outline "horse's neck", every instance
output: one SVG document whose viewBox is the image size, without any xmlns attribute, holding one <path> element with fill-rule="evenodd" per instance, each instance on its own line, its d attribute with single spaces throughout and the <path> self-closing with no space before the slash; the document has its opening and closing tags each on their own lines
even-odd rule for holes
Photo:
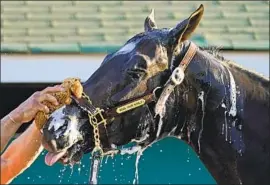
<svg viewBox="0 0 270 185">
<path fill-rule="evenodd" d="M 174 114 L 180 114 L 178 123 L 181 127 L 185 127 L 188 131 L 183 134 L 188 140 L 192 130 L 197 131 L 196 140 L 200 137 L 203 124 L 207 121 L 210 122 L 212 128 L 219 134 L 224 134 L 224 141 L 230 141 L 230 137 L 227 132 L 229 128 L 230 124 L 235 124 L 237 128 L 243 126 L 239 123 L 244 119 L 245 108 L 252 110 L 252 105 L 259 107 L 264 104 L 269 107 L 269 101 L 267 97 L 269 97 L 268 86 L 269 88 L 269 80 L 263 78 L 248 71 L 244 70 L 236 65 L 223 61 L 221 61 L 216 57 L 206 51 L 198 50 L 189 65 L 185 74 L 185 78 L 183 84 L 177 87 L 176 92 L 188 92 L 185 94 L 189 97 L 184 101 L 185 105 L 182 106 L 182 111 L 179 105 L 183 104 L 183 95 L 180 93 L 174 104 L 175 107 L 179 107 L 179 110 L 171 111 Z M 181 61 L 190 43 L 186 42 L 183 45 L 183 52 L 176 57 L 176 61 Z M 170 129 L 174 127 L 175 118 L 166 122 L 171 124 Z M 236 150 L 241 151 L 243 148 L 234 146 Z M 183 107 L 189 109 L 186 113 Z M 180 118 L 186 117 L 185 121 Z M 248 114 L 252 114 L 252 112 L 248 112 Z M 214 114 L 216 117 L 212 118 Z M 169 114 L 167 117 L 170 118 Z M 179 130 L 176 135 L 180 132 Z"/>
<path fill-rule="evenodd" d="M 246 101 L 253 101 L 256 103 L 260 104 L 264 104 L 269 107 L 269 78 L 267 78 L 254 72 L 245 69 L 239 65 L 230 61 L 228 62 L 226 62 L 226 63 L 228 67 L 235 77 L 236 82 L 239 87 L 239 89 L 241 89 L 243 94 Z"/>
<path fill-rule="evenodd" d="M 269 106 L 268 98 L 270 93 L 267 90 L 269 86 L 269 80 L 263 78 L 239 68 L 235 65 L 219 61 L 214 57 L 204 51 L 198 51 L 187 69 L 184 83 L 193 88 L 191 94 L 193 98 L 193 103 L 194 111 L 188 116 L 184 111 L 181 115 L 186 117 L 184 124 L 179 121 L 179 126 L 180 124 L 184 131 L 182 135 L 201 157 L 204 163 L 219 182 L 226 182 L 227 184 L 240 183 L 236 162 L 239 155 L 245 154 L 246 147 L 245 139 L 251 140 L 259 145 L 267 145 L 269 130 L 258 130 L 254 131 L 254 129 L 265 128 L 269 128 L 269 118 L 265 120 Z M 253 139 L 254 135 L 250 134 L 251 131 L 256 132 L 267 132 L 256 138 Z M 229 177 L 224 179 L 224 173 Z M 256 127 L 255 124 L 260 124 L 261 126 Z M 249 148 L 249 153 L 253 150 Z M 247 159 L 254 161 L 256 159 Z M 255 118 L 258 114 L 260 117 Z M 259 156 L 261 154 L 257 151 Z"/>
<path fill-rule="evenodd" d="M 200 91 L 204 91 L 204 93 L 211 92 L 208 98 L 209 102 L 207 108 L 210 109 L 214 109 L 221 105 L 224 103 L 232 109 L 238 104 L 239 108 L 244 108 L 244 102 L 253 102 L 253 104 L 263 105 L 269 107 L 269 78 L 264 77 L 251 71 L 245 69 L 239 65 L 230 61 L 221 60 L 206 51 L 199 50 L 196 54 L 193 60 L 188 68 L 188 72 L 187 76 L 192 76 L 187 80 L 191 80 L 190 84 L 194 86 L 198 92 Z M 237 112 L 231 112 L 235 110 L 231 110 L 230 114 L 234 114 Z M 234 103 L 234 99 L 236 102 Z"/>
</svg>

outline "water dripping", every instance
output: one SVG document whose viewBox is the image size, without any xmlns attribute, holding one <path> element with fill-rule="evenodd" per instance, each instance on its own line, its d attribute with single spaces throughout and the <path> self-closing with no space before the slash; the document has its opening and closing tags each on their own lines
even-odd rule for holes
<svg viewBox="0 0 270 185">
<path fill-rule="evenodd" d="M 105 160 L 105 164 L 107 164 L 107 163 L 109 156 L 107 155 Z"/>
<path fill-rule="evenodd" d="M 137 139 L 132 139 L 131 142 L 141 143 L 142 142 L 148 139 L 149 138 L 149 134 L 146 132 L 141 138 Z"/>
<path fill-rule="evenodd" d="M 169 86 L 165 85 L 165 90 L 163 90 L 157 103 L 156 102 L 154 113 L 155 111 L 155 117 L 158 116 L 159 116 L 158 130 L 156 136 L 158 138 L 163 125 L 163 120 L 162 120 L 165 115 L 166 111 L 166 102 L 172 90 L 174 89 L 171 86 L 169 89 L 168 87 Z M 171 88 L 172 88 L 172 89 L 170 89 Z"/>
<path fill-rule="evenodd" d="M 223 103 L 222 102 L 221 107 L 222 107 L 226 109 L 226 105 Z"/>
<path fill-rule="evenodd" d="M 137 153 L 135 165 L 135 178 L 134 176 L 133 184 L 138 184 L 139 183 L 138 168 L 139 161 L 142 154 L 143 150 L 139 150 Z"/>
<path fill-rule="evenodd" d="M 201 104 L 202 108 L 202 113 L 201 124 L 201 128 L 199 132 L 198 141 L 198 152 L 199 154 L 201 150 L 201 146 L 200 143 L 203 130 L 204 121 L 205 113 L 205 106 L 204 97 L 204 93 L 205 92 L 201 91 L 198 96 L 198 99 L 201 100 L 202 106 Z"/>
<path fill-rule="evenodd" d="M 188 157 L 186 161 L 188 164 L 190 161 L 190 150 L 191 149 L 187 148 Z"/>
<path fill-rule="evenodd" d="M 227 116 L 227 111 L 224 112 L 225 118 L 225 141 L 228 141 L 228 129 Z"/>
<path fill-rule="evenodd" d="M 162 117 L 163 118 L 162 116 L 159 117 L 158 130 L 156 136 L 158 138 L 160 134 L 163 123 Z"/>
<path fill-rule="evenodd" d="M 229 137 L 229 142 L 231 145 L 232 141 L 232 136 L 231 131 L 231 127 L 229 125 L 229 134 L 230 132 Z"/>
<path fill-rule="evenodd" d="M 100 162 L 101 163 L 103 162 L 97 157 L 93 155 L 91 161 L 90 169 L 89 172 L 90 176 L 89 180 L 91 184 L 97 184 L 98 180 L 98 175 Z"/>
<path fill-rule="evenodd" d="M 240 178 L 239 179 L 239 184 L 242 185 L 243 184 Z"/>
<path fill-rule="evenodd" d="M 70 165 L 71 172 L 70 173 L 69 180 L 73 174 L 74 170 L 74 165 Z"/>
<path fill-rule="evenodd" d="M 78 172 L 80 176 L 81 171 L 81 167 L 78 167 Z"/>
<path fill-rule="evenodd" d="M 182 127 L 180 131 L 182 132 L 180 133 L 182 133 L 187 121 L 186 122 L 186 117 Z"/>
<path fill-rule="evenodd" d="M 242 149 L 241 149 L 239 150 L 238 151 L 239 155 L 242 156 Z"/>
<path fill-rule="evenodd" d="M 79 175 L 81 175 L 81 170 L 82 166 L 81 168 L 82 164 L 81 166 L 81 160 L 78 164 L 77 162 L 78 166 L 77 170 Z"/>
<path fill-rule="evenodd" d="M 133 154 L 141 150 L 142 149 L 141 146 L 134 146 L 132 147 L 126 148 L 122 148 L 120 151 L 121 156 L 122 155 L 129 154 Z"/>
<path fill-rule="evenodd" d="M 66 165 L 61 169 L 60 170 L 60 175 L 58 176 L 60 179 L 59 184 L 61 184 L 64 176 L 64 174 L 67 168 L 66 169 L 67 166 Z"/>
<path fill-rule="evenodd" d="M 236 125 L 236 121 L 235 119 L 232 123 L 232 127 L 235 127 Z"/>
<path fill-rule="evenodd" d="M 189 127 L 187 127 L 187 131 L 188 143 L 192 142 L 191 141 L 190 139 L 191 133 L 191 129 L 190 131 Z"/>
<path fill-rule="evenodd" d="M 238 129 L 241 131 L 243 127 L 241 124 L 239 126 L 238 124 Z"/>
<path fill-rule="evenodd" d="M 239 146 L 240 150 L 239 148 L 238 152 L 241 157 L 243 153 L 241 152 L 243 152 L 242 149 L 243 146 L 241 145 L 242 141 L 242 135 L 240 135 L 240 139 Z"/>
<path fill-rule="evenodd" d="M 231 98 L 230 96 L 231 103 L 231 107 L 229 113 L 229 115 L 234 116 L 236 116 L 237 111 L 236 104 L 236 93 L 237 95 L 236 88 L 236 84 L 233 76 L 231 72 L 230 71 L 231 70 L 227 70 L 229 71 L 230 80 L 230 86 Z"/>
<path fill-rule="evenodd" d="M 113 172 L 115 172 L 115 165 L 113 161 L 112 164 Z"/>
<path fill-rule="evenodd" d="M 173 136 L 177 127 L 176 125 L 170 132 L 168 135 L 169 136 Z"/>
</svg>

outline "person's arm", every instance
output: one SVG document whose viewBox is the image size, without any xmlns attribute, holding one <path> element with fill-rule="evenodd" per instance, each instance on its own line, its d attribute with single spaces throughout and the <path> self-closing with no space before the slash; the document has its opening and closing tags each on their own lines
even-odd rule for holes
<svg viewBox="0 0 270 185">
<path fill-rule="evenodd" d="M 8 183 L 22 172 L 32 164 L 42 150 L 41 141 L 41 132 L 37 129 L 35 124 L 32 124 L 27 130 L 16 139 L 15 139 L 1 156 L 1 184 L 5 184 Z M 12 136 L 14 134 L 21 124 L 28 122 L 34 119 L 35 116 L 38 111 L 43 111 L 48 113 L 49 111 L 48 107 L 41 103 L 44 101 L 48 101 L 56 105 L 58 104 L 57 99 L 48 93 L 53 92 L 57 92 L 63 90 L 60 86 L 56 86 L 52 87 L 49 87 L 40 92 L 35 93 L 7 116 L 1 120 L 1 151 L 3 150 Z"/>
<path fill-rule="evenodd" d="M 8 115 L 4 117 L 1 121 L 1 152 L 1 154 L 8 143 L 9 141 L 14 135 L 18 129 L 22 124 L 23 123 L 16 122 L 18 115 L 17 117 L 18 113 L 17 115 L 14 111 Z"/>
<path fill-rule="evenodd" d="M 1 120 L 1 153 L 5 147 L 10 139 L 15 133 L 18 128 L 24 123 L 29 122 L 34 119 L 35 116 L 38 111 L 42 111 L 46 113 L 50 112 L 49 111 L 48 107 L 41 103 L 44 101 L 48 101 L 54 104 L 54 105 L 58 105 L 57 99 L 53 96 L 48 93 L 50 93 L 62 91 L 65 90 L 59 85 L 52 87 L 48 87 L 43 90 L 39 92 L 36 92 L 9 114 Z"/>
<path fill-rule="evenodd" d="M 42 136 L 39 130 L 37 129 L 35 124 L 33 124 L 29 126 L 29 127 L 26 131 L 11 143 L 10 145 L 1 157 L 1 184 L 7 184 L 32 164 L 39 155 L 42 152 L 43 148 L 41 144 L 41 140 Z"/>
</svg>

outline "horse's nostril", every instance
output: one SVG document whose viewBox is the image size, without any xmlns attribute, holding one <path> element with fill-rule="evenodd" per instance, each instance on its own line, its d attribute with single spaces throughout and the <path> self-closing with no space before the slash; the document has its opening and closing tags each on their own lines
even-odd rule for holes
<svg viewBox="0 0 270 185">
<path fill-rule="evenodd" d="M 55 140 L 51 140 L 50 142 L 52 150 L 54 151 L 52 152 L 57 152 L 57 145 Z"/>
<path fill-rule="evenodd" d="M 45 149 L 50 152 L 58 152 L 57 145 L 55 140 L 51 140 L 49 141 L 44 138 L 42 140 L 42 144 Z"/>
<path fill-rule="evenodd" d="M 43 132 L 43 142 L 42 142 L 45 149 L 51 152 L 57 152 L 58 150 L 57 143 L 52 133 L 46 129 L 44 129 Z"/>
</svg>

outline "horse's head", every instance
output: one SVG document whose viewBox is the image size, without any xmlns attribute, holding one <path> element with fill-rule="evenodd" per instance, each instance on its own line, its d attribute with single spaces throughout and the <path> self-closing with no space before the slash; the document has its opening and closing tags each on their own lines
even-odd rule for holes
<svg viewBox="0 0 270 185">
<path fill-rule="evenodd" d="M 106 56 L 100 67 L 95 72 L 84 85 L 84 91 L 90 98 L 94 106 L 105 109 L 110 109 L 115 107 L 123 102 L 139 97 L 149 92 L 153 92 L 158 87 L 162 87 L 171 75 L 174 65 L 175 56 L 179 54 L 183 42 L 189 38 L 199 23 L 203 14 L 203 6 L 201 5 L 191 16 L 180 23 L 172 29 L 158 29 L 154 20 L 154 11 L 145 19 L 144 25 L 145 31 L 136 35 L 125 43 L 125 45 L 119 50 Z M 89 125 L 87 114 L 75 102 L 58 110 L 53 113 L 43 129 L 44 137 L 43 141 L 45 148 L 55 154 L 49 154 L 48 160 L 52 160 L 51 164 L 61 158 L 66 163 L 79 160 L 83 153 L 92 150 L 94 146 L 93 135 L 93 128 Z M 109 150 L 116 146 L 120 146 L 128 143 L 133 140 L 141 140 L 141 143 L 156 140 L 156 128 L 154 110 L 155 102 L 151 102 L 140 107 L 108 119 L 106 127 L 100 128 L 101 143 L 103 148 Z"/>
</svg>

